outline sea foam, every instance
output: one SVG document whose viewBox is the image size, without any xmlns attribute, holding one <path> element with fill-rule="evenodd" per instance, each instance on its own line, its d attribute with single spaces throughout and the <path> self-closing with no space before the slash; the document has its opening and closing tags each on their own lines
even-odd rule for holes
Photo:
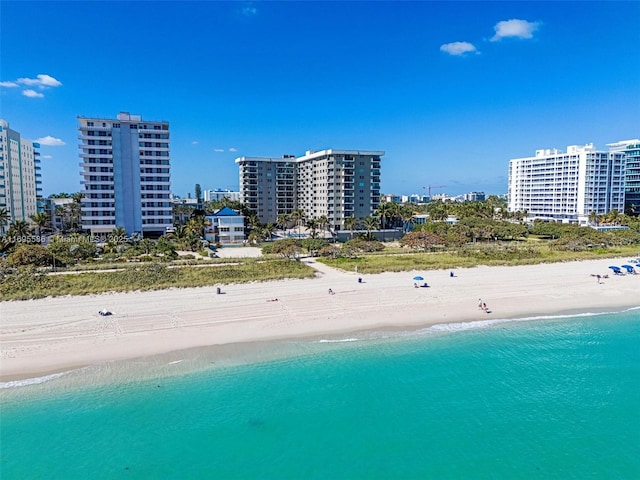
<svg viewBox="0 0 640 480">
<path fill-rule="evenodd" d="M 61 372 L 53 374 L 44 376 L 6 382 L 0 382 L 0 389 L 14 388 L 40 384 L 59 378 L 66 375 L 71 372 Z"/>
</svg>

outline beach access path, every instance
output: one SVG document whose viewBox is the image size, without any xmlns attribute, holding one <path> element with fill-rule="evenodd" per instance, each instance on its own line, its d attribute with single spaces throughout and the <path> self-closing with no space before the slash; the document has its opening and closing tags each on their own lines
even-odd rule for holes
<svg viewBox="0 0 640 480">
<path fill-rule="evenodd" d="M 640 275 L 611 276 L 598 282 L 590 275 L 609 273 L 608 266 L 623 263 L 623 259 L 607 259 L 513 267 L 479 267 L 456 270 L 453 278 L 449 270 L 392 272 L 370 275 L 333 269 L 310 258 L 300 259 L 317 270 L 316 278 L 223 285 L 207 287 L 52 298 L 24 301 L 0 302 L 0 381 L 23 379 L 105 362 L 130 359 L 195 347 L 232 343 L 345 334 L 358 331 L 386 329 L 415 329 L 435 324 L 591 312 L 617 311 L 640 306 Z M 429 288 L 415 288 L 413 276 L 422 275 Z M 246 256 L 250 247 L 223 250 Z M 479 299 L 486 303 L 491 314 L 478 308 Z M 103 308 L 114 313 L 109 316 L 98 315 Z"/>
</svg>

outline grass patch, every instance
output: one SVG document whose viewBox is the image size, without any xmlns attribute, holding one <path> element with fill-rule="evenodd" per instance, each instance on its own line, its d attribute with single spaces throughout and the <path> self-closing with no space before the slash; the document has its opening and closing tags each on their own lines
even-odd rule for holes
<svg viewBox="0 0 640 480">
<path fill-rule="evenodd" d="M 525 243 L 521 249 L 479 246 L 475 249 L 467 246 L 464 250 L 456 250 L 426 253 L 405 251 L 401 254 L 395 253 L 388 255 L 378 253 L 370 254 L 362 254 L 356 258 L 322 258 L 317 260 L 329 266 L 346 271 L 354 271 L 357 265 L 359 273 L 370 274 L 418 270 L 448 270 L 458 268 L 468 268 L 481 265 L 492 266 L 511 266 L 574 261 L 581 260 L 627 256 L 630 258 L 638 256 L 638 246 L 626 246 L 603 249 L 596 249 L 580 252 L 571 252 L 550 250 L 546 244 L 538 245 L 531 243 Z"/>
<path fill-rule="evenodd" d="M 51 296 L 98 294 L 108 292 L 141 291 L 175 288 L 197 287 L 237 283 L 256 282 L 289 278 L 312 278 L 316 271 L 301 262 L 285 259 L 266 260 L 262 259 L 235 259 L 234 265 L 225 266 L 225 262 L 220 262 L 219 266 L 208 268 L 198 268 L 188 267 L 170 268 L 160 263 L 143 264 L 136 267 L 128 267 L 123 271 L 97 272 L 87 271 L 82 273 L 61 275 L 35 275 L 31 272 L 22 272 L 12 275 L 8 275 L 0 281 L 0 300 L 20 300 L 40 298 Z"/>
</svg>

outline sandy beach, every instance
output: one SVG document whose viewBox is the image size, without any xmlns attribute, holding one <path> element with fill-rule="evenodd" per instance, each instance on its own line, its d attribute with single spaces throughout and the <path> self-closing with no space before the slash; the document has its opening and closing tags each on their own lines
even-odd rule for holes
<svg viewBox="0 0 640 480">
<path fill-rule="evenodd" d="M 0 303 L 0 381 L 25 379 L 99 363 L 136 358 L 190 348 L 231 343 L 296 338 L 389 328 L 417 328 L 434 324 L 555 315 L 568 313 L 618 311 L 640 305 L 640 275 L 613 276 L 607 266 L 626 263 L 626 259 L 604 259 L 543 265 L 511 267 L 480 267 L 450 271 L 420 271 L 371 275 L 337 271 L 309 259 L 303 259 L 318 271 L 316 278 L 221 286 L 222 294 L 217 294 L 216 287 L 121 293 Z M 423 276 L 429 287 L 414 288 L 415 275 Z M 490 314 L 478 308 L 479 299 L 486 303 Z M 98 311 L 104 308 L 114 313 L 109 316 L 99 316 Z M 599 283 L 592 274 L 610 275 Z"/>
</svg>

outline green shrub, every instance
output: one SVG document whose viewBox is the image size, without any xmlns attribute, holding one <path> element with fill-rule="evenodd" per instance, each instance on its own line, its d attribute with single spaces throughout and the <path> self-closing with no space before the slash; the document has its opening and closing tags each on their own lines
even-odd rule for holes
<svg viewBox="0 0 640 480">
<path fill-rule="evenodd" d="M 344 245 L 353 250 L 357 252 L 367 253 L 384 251 L 385 247 L 384 244 L 378 241 L 374 240 L 369 241 L 361 238 L 357 238 L 352 240 L 347 241 Z"/>
<path fill-rule="evenodd" d="M 41 272 L 34 266 L 29 266 L 25 267 L 20 267 L 12 271 L 3 270 L 0 274 L 0 299 L 13 298 L 21 299 L 26 298 L 32 298 L 33 295 L 44 296 L 40 292 L 53 287 L 53 280 L 45 273 Z"/>
<path fill-rule="evenodd" d="M 35 244 L 31 245 L 27 244 L 20 244 L 15 249 L 8 257 L 8 261 L 9 265 L 14 267 L 31 265 L 36 266 L 46 266 L 52 264 L 52 256 L 45 247 Z"/>
</svg>

